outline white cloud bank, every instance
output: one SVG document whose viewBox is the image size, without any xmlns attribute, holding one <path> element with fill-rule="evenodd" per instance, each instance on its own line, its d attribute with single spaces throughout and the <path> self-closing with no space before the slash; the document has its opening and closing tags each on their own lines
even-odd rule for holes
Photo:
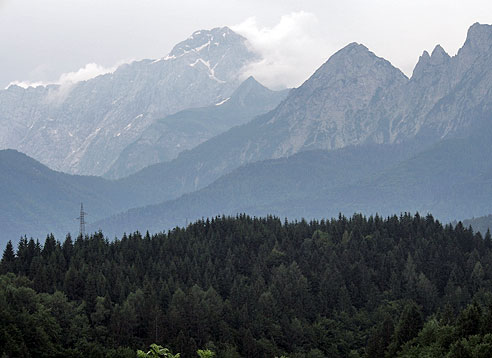
<svg viewBox="0 0 492 358">
<path fill-rule="evenodd" d="M 71 83 L 75 83 L 88 80 L 97 77 L 97 76 L 109 73 L 113 73 L 116 69 L 118 65 L 108 68 L 102 66 L 95 63 L 89 63 L 82 68 L 77 71 L 73 72 L 65 73 L 61 75 L 58 82 L 61 84 Z"/>
<path fill-rule="evenodd" d="M 252 49 L 260 55 L 262 59 L 248 66 L 243 73 L 244 79 L 252 74 L 258 81 L 271 88 L 276 89 L 296 87 L 302 84 L 334 51 L 328 44 L 322 33 L 322 29 L 317 16 L 310 12 L 300 11 L 281 16 L 279 22 L 271 27 L 260 26 L 255 17 L 250 17 L 241 23 L 230 27 L 236 32 L 246 37 Z M 31 81 L 13 81 L 7 86 L 16 85 L 24 88 L 50 85 L 55 84 L 65 87 L 70 87 L 75 83 L 93 78 L 103 74 L 114 72 L 120 64 L 132 62 L 126 59 L 111 67 L 106 67 L 93 63 L 89 63 L 77 71 L 62 74 L 57 80 L 49 82 Z"/>
<path fill-rule="evenodd" d="M 258 81 L 271 88 L 297 87 L 303 83 L 333 52 L 323 37 L 318 17 L 311 13 L 302 11 L 288 14 L 281 17 L 279 23 L 272 27 L 261 27 L 257 22 L 256 18 L 252 17 L 237 25 L 231 26 L 232 30 L 242 35 L 248 39 L 252 49 L 261 55 L 261 60 L 248 66 L 245 70 L 244 76 L 254 76 Z"/>
<path fill-rule="evenodd" d="M 76 71 L 61 74 L 58 80 L 50 82 L 44 82 L 36 81 L 38 82 L 22 81 L 14 81 L 9 84 L 7 88 L 12 85 L 16 85 L 23 88 L 45 86 L 52 84 L 59 85 L 63 87 L 72 85 L 78 82 L 85 81 L 107 73 L 113 73 L 120 65 L 124 63 L 128 63 L 128 61 L 123 61 L 111 67 L 106 67 L 99 65 L 95 63 L 88 63 L 82 68 Z"/>
</svg>

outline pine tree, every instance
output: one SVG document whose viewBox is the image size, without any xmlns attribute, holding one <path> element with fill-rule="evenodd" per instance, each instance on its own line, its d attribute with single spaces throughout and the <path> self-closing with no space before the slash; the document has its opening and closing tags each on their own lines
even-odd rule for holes
<svg viewBox="0 0 492 358">
<path fill-rule="evenodd" d="M 9 240 L 3 253 L 2 259 L 0 267 L 0 273 L 4 274 L 8 272 L 15 272 L 16 259 L 15 254 L 13 248 L 12 242 Z"/>
</svg>

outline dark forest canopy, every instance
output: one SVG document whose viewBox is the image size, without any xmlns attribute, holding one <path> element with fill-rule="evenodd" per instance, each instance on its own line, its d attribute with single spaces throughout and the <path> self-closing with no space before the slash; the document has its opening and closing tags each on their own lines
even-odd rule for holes
<svg viewBox="0 0 492 358">
<path fill-rule="evenodd" d="M 137 349 L 144 349 L 155 342 L 187 357 L 195 357 L 197 349 L 206 348 L 216 352 L 218 357 L 271 357 L 285 355 L 289 357 L 417 357 L 424 354 L 433 357 L 492 356 L 492 241 L 489 234 L 484 237 L 461 224 L 444 226 L 431 216 L 404 215 L 385 218 L 357 215 L 330 220 L 289 222 L 274 217 L 252 218 L 244 215 L 201 220 L 182 228 L 151 236 L 135 233 L 110 242 L 100 233 L 74 240 L 69 236 L 61 243 L 50 235 L 43 244 L 23 238 L 17 248 L 7 245 L 0 266 L 0 348 L 8 357 L 134 357 Z"/>
</svg>

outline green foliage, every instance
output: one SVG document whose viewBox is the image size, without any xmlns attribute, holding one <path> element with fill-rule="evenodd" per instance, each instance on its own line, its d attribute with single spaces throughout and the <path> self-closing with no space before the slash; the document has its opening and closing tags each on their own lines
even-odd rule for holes
<svg viewBox="0 0 492 358">
<path fill-rule="evenodd" d="M 174 354 L 168 349 L 156 344 L 151 344 L 150 346 L 150 350 L 146 353 L 140 350 L 137 350 L 137 357 L 140 358 L 160 358 L 158 357 L 167 358 L 178 358 L 180 357 L 180 353 Z"/>
<path fill-rule="evenodd" d="M 398 356 L 407 358 L 414 357 L 446 357 L 450 358 L 459 357 L 488 357 L 492 356 L 492 327 L 489 323 L 489 318 L 491 313 L 490 308 L 482 307 L 478 304 L 474 302 L 461 311 L 454 323 L 449 325 L 432 317 L 427 321 L 417 337 L 406 344 Z"/>
<path fill-rule="evenodd" d="M 385 218 L 357 215 L 330 220 L 315 221 L 283 222 L 276 218 L 222 217 L 198 221 L 188 226 L 152 236 L 135 233 L 110 242 L 100 233 L 73 241 L 69 236 L 62 245 L 49 235 L 43 246 L 33 240 L 21 239 L 15 252 L 12 244 L 5 251 L 0 266 L 7 274 L 0 276 L 0 351 L 8 356 L 37 357 L 134 357 L 137 349 L 150 346 L 150 350 L 138 354 L 172 354 L 171 349 L 184 358 L 199 357 L 268 357 L 315 358 L 329 356 L 358 357 L 422 357 L 488 356 L 492 330 L 492 250 L 481 236 L 460 225 L 444 227 L 430 215 L 426 217 L 404 215 Z M 152 345 L 153 342 L 166 342 L 168 348 Z"/>
<path fill-rule="evenodd" d="M 200 358 L 211 358 L 215 356 L 215 353 L 212 351 L 208 349 L 204 350 L 199 349 L 198 351 L 197 349 L 197 353 Z"/>
<path fill-rule="evenodd" d="M 160 357 L 165 358 L 179 358 L 181 353 L 174 354 L 167 348 L 155 344 L 151 344 L 149 352 L 144 352 L 140 350 L 137 350 L 137 358 L 158 358 Z M 198 348 L 197 353 L 200 358 L 212 358 L 216 355 L 214 352 L 208 349 L 203 350 Z"/>
</svg>

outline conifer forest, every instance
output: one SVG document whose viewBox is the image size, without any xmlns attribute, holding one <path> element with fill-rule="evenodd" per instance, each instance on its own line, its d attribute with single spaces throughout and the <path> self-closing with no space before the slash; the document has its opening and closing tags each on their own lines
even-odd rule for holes
<svg viewBox="0 0 492 358">
<path fill-rule="evenodd" d="M 23 237 L 16 248 L 10 241 L 4 250 L 0 267 L 0 349 L 5 357 L 135 357 L 137 350 L 146 351 L 151 344 L 156 344 L 184 358 L 207 352 L 218 357 L 485 357 L 492 357 L 492 239 L 489 231 L 483 235 L 461 225 L 444 225 L 431 216 L 403 214 L 389 217 L 355 215 L 349 218 L 341 215 L 336 219 L 316 221 L 284 221 L 275 217 L 256 218 L 245 215 L 199 220 L 185 227 L 154 235 L 133 233 L 111 241 L 100 232 L 85 236 L 58 238 L 48 235 L 43 243 Z"/>
</svg>

